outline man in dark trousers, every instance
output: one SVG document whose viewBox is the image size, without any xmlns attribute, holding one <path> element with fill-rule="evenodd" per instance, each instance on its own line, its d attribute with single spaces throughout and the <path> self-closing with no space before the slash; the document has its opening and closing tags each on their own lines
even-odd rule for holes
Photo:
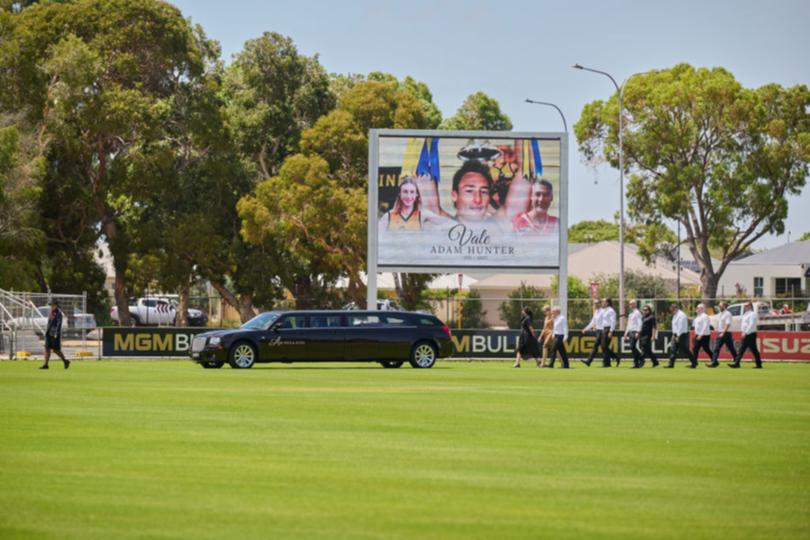
<svg viewBox="0 0 810 540">
<path fill-rule="evenodd" d="M 741 346 L 733 363 L 728 363 L 729 367 L 735 368 L 739 368 L 741 360 L 746 350 L 750 348 L 754 356 L 755 365 L 754 368 L 761 369 L 762 365 L 761 359 L 757 344 L 757 312 L 753 309 L 753 305 L 750 301 L 745 304 L 741 325 L 741 329 L 743 336 L 743 340 Z"/>
<path fill-rule="evenodd" d="M 64 369 L 68 369 L 70 365 L 70 361 L 66 359 L 61 350 L 61 333 L 62 329 L 63 315 L 59 307 L 58 302 L 54 300 L 50 304 L 50 309 L 47 326 L 45 334 L 45 350 L 44 363 L 39 369 L 49 369 L 49 363 L 51 351 L 57 354 L 62 360 L 64 365 Z"/>
<path fill-rule="evenodd" d="M 549 367 L 553 367 L 558 352 L 559 352 L 562 364 L 562 368 L 569 369 L 569 359 L 565 347 L 565 343 L 568 338 L 568 325 L 565 316 L 561 315 L 560 307 L 556 306 L 551 309 L 553 320 L 553 337 L 554 341 L 550 353 L 550 362 Z"/>
<path fill-rule="evenodd" d="M 603 343 L 602 315 L 604 311 L 601 306 L 600 302 L 598 300 L 594 300 L 594 314 L 589 324 L 583 329 L 583 333 L 593 329 L 596 333 L 593 347 L 586 361 L 581 359 L 579 360 L 588 366 L 590 366 L 597 352 Z"/>
<path fill-rule="evenodd" d="M 674 368 L 677 355 L 685 355 L 690 361 L 690 368 L 696 368 L 697 364 L 689 348 L 689 332 L 688 319 L 686 315 L 680 308 L 680 304 L 674 303 L 670 306 L 670 310 L 673 316 L 672 321 L 672 339 L 670 344 L 669 357 L 670 359 L 669 364 L 664 368 Z"/>
<path fill-rule="evenodd" d="M 731 331 L 732 315 L 727 309 L 726 303 L 722 302 L 718 306 L 720 313 L 717 332 L 717 336 L 712 354 L 712 360 L 708 367 L 715 368 L 719 366 L 718 358 L 721 350 L 724 344 L 731 355 L 732 359 L 736 359 L 737 353 L 734 345 Z"/>
<path fill-rule="evenodd" d="M 616 360 L 616 366 L 618 366 L 621 359 L 619 355 L 613 351 L 611 344 L 615 329 L 617 320 L 617 316 L 615 311 L 612 306 L 612 301 L 609 297 L 602 300 L 602 331 L 603 367 L 611 367 L 611 359 Z"/>
<path fill-rule="evenodd" d="M 704 350 L 711 361 L 712 353 L 709 346 L 711 334 L 711 321 L 702 302 L 696 306 L 697 315 L 693 322 L 693 326 L 695 330 L 695 334 L 692 352 L 692 356 L 696 363 L 699 357 L 700 349 Z"/>
</svg>

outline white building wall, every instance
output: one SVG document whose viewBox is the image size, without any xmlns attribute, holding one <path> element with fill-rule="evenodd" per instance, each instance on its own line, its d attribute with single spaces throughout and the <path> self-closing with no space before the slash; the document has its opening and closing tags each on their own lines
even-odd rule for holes
<svg viewBox="0 0 810 540">
<path fill-rule="evenodd" d="M 736 293 L 735 284 L 738 283 L 744 287 L 748 296 L 754 296 L 754 277 L 763 277 L 763 297 L 769 297 L 775 295 L 775 278 L 802 278 L 802 290 L 808 290 L 808 280 L 804 277 L 804 269 L 799 264 L 787 265 L 765 265 L 743 264 L 729 264 L 719 283 L 718 296 L 732 296 Z"/>
</svg>

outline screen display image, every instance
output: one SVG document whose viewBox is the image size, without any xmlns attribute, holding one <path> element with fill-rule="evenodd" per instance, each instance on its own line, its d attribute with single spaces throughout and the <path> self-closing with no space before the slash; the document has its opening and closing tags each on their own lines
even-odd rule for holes
<svg viewBox="0 0 810 540">
<path fill-rule="evenodd" d="M 559 138 L 510 137 L 508 132 L 487 137 L 468 137 L 449 133 L 438 136 L 408 136 L 380 134 L 378 141 L 376 180 L 377 222 L 369 225 L 376 228 L 378 266 L 382 268 L 454 268 L 553 269 L 559 267 L 560 225 L 561 142 Z"/>
</svg>

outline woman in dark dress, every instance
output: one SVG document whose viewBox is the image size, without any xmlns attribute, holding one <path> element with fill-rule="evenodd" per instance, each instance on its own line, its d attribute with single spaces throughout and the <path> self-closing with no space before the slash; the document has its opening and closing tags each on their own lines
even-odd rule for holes
<svg viewBox="0 0 810 540">
<path fill-rule="evenodd" d="M 652 312 L 649 305 L 645 305 L 642 309 L 642 324 L 639 336 L 639 342 L 641 349 L 641 359 L 638 368 L 643 367 L 646 357 L 650 357 L 652 363 L 652 367 L 657 367 L 659 363 L 652 349 L 652 344 L 657 336 L 657 324 L 655 316 Z"/>
<path fill-rule="evenodd" d="M 518 343 L 518 347 L 514 368 L 519 368 L 521 358 L 532 358 L 539 363 L 540 351 L 538 342 L 534 332 L 533 323 L 533 315 L 530 308 L 526 307 L 521 310 L 521 332 Z"/>
</svg>

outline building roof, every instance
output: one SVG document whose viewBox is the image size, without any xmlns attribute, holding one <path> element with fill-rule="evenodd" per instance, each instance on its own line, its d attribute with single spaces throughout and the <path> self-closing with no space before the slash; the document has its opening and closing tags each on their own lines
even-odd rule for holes
<svg viewBox="0 0 810 540">
<path fill-rule="evenodd" d="M 789 265 L 810 264 L 810 240 L 787 243 L 787 244 L 768 250 L 754 254 L 744 258 L 733 261 L 730 265 Z"/>
<path fill-rule="evenodd" d="M 587 284 L 596 276 L 616 274 L 618 270 L 620 245 L 617 241 L 605 241 L 592 244 L 569 244 L 568 273 Z M 539 273 L 511 274 L 496 274 L 480 280 L 471 286 L 472 289 L 498 289 L 511 290 L 523 283 L 539 288 L 550 288 L 552 275 Z M 677 279 L 676 264 L 660 258 L 648 266 L 639 254 L 635 245 L 625 243 L 625 271 L 632 271 L 649 275 L 653 275 L 674 283 Z M 697 273 L 682 267 L 680 277 L 682 286 L 700 284 L 700 277 Z"/>
</svg>

